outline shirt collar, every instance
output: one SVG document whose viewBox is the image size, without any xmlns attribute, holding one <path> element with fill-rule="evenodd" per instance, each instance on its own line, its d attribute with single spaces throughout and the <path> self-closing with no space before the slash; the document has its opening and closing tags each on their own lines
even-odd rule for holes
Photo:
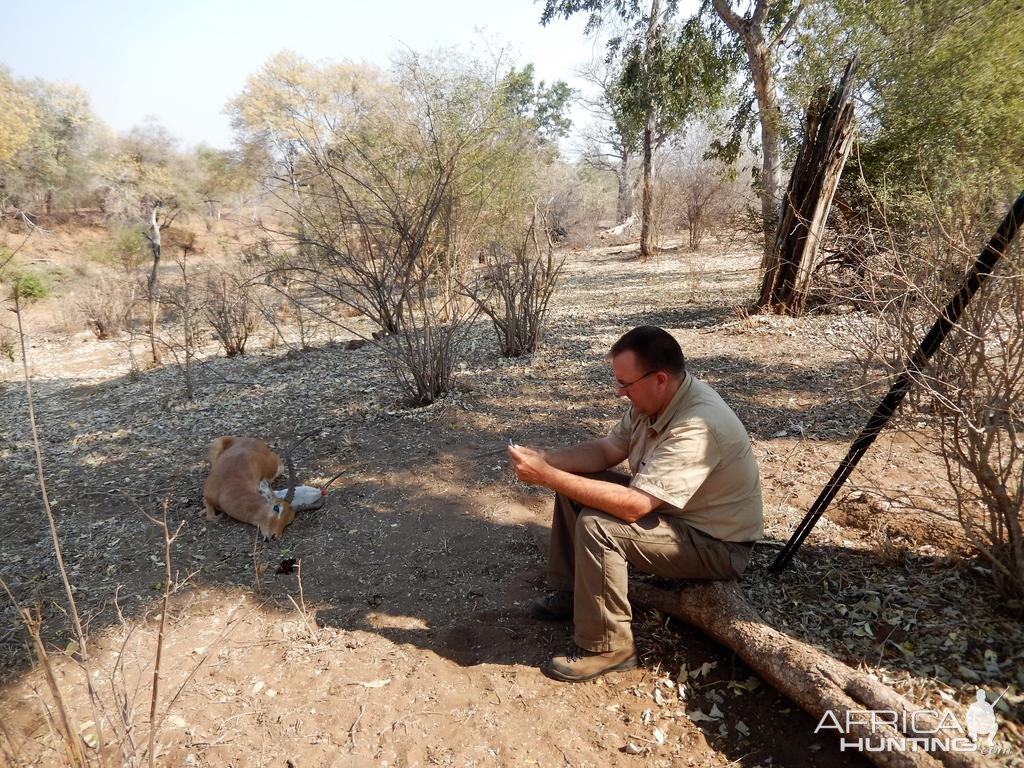
<svg viewBox="0 0 1024 768">
<path fill-rule="evenodd" d="M 692 383 L 692 377 L 688 372 L 673 396 L 655 421 L 649 426 L 654 432 L 660 434 L 669 424 L 672 420 L 690 391 Z"/>
</svg>

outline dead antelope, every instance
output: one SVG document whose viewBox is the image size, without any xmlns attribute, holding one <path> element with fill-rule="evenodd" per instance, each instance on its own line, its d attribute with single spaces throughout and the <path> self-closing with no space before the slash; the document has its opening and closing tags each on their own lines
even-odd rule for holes
<svg viewBox="0 0 1024 768">
<path fill-rule="evenodd" d="M 264 541 L 280 537 L 296 515 L 292 505 L 295 492 L 296 480 L 291 454 L 297 445 L 317 433 L 312 432 L 298 438 L 284 453 L 288 471 L 288 492 L 282 500 L 271 493 L 269 483 L 281 473 L 281 460 L 263 441 L 250 437 L 223 436 L 216 439 L 209 446 L 208 453 L 211 469 L 203 487 L 203 503 L 208 521 L 221 511 L 234 519 L 258 526 Z"/>
</svg>

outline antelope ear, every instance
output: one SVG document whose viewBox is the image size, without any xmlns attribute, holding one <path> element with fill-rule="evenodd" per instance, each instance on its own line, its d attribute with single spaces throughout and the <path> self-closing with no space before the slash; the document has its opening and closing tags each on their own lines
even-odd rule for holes
<svg viewBox="0 0 1024 768">
<path fill-rule="evenodd" d="M 259 493 L 263 496 L 268 500 L 272 500 L 273 495 L 271 490 L 270 483 L 266 479 L 260 480 L 259 489 Z"/>
</svg>

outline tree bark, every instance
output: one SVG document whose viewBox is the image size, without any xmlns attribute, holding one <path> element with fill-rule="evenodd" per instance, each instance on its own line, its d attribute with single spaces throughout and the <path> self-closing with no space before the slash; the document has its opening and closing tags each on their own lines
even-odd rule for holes
<svg viewBox="0 0 1024 768">
<path fill-rule="evenodd" d="M 746 54 L 757 101 L 762 145 L 761 187 L 760 191 L 763 232 L 762 270 L 769 269 L 776 257 L 774 250 L 779 214 L 781 113 L 774 74 L 775 56 L 778 47 L 795 23 L 801 11 L 801 3 L 797 2 L 787 21 L 773 39 L 767 40 L 765 27 L 773 0 L 757 0 L 749 16 L 740 17 L 732 9 L 728 0 L 711 0 L 717 14 L 742 43 Z"/>
<path fill-rule="evenodd" d="M 643 183 L 639 259 L 648 259 L 654 252 L 654 236 L 652 224 L 653 202 L 653 183 L 652 176 L 653 154 L 653 137 L 656 127 L 656 110 L 651 90 L 650 75 L 651 63 L 657 30 L 657 21 L 660 14 L 660 0 L 652 0 L 645 45 L 645 64 L 649 102 L 643 134 Z"/>
<path fill-rule="evenodd" d="M 840 177 L 851 147 L 853 134 L 853 106 L 852 99 L 853 79 L 856 63 L 855 58 L 850 61 L 837 87 L 826 100 L 827 91 L 822 87 L 809 104 L 806 115 L 804 136 L 785 195 L 780 225 L 773 249 L 774 260 L 764 269 L 757 306 L 763 310 L 794 316 L 802 315 L 821 238 Z"/>
<path fill-rule="evenodd" d="M 772 67 L 772 55 L 764 46 L 762 39 L 751 46 L 746 47 L 753 79 L 755 92 L 759 107 L 759 120 L 761 132 L 762 155 L 761 182 L 761 204 L 763 227 L 763 247 L 761 269 L 766 269 L 775 257 L 774 248 L 779 216 L 780 161 L 779 157 L 781 114 Z"/>
<path fill-rule="evenodd" d="M 867 738 L 876 744 L 880 738 L 927 737 L 926 732 L 937 728 L 937 720 L 919 711 L 905 698 L 877 681 L 816 649 L 769 626 L 746 600 L 735 582 L 712 582 L 689 586 L 678 592 L 671 592 L 638 582 L 630 582 L 630 602 L 661 610 L 692 624 L 735 653 L 766 681 L 797 704 L 818 721 L 830 710 L 840 724 L 847 724 L 846 712 L 883 709 L 897 713 L 899 724 L 904 722 L 901 713 L 906 713 L 907 733 L 888 726 L 877 727 L 873 733 L 867 724 L 856 725 L 856 721 L 867 719 L 854 717 L 849 732 L 842 737 L 852 740 Z M 951 768 L 976 768 L 993 764 L 978 753 L 937 751 L 933 752 L 888 750 L 862 753 L 875 764 L 889 768 L 947 766 Z M 924 731 L 917 735 L 908 728 L 913 721 Z"/>
<path fill-rule="evenodd" d="M 629 180 L 628 166 L 630 157 L 628 149 L 623 149 L 616 171 L 617 185 L 616 224 L 622 224 L 632 216 L 632 192 Z"/>
<path fill-rule="evenodd" d="M 157 297 L 158 272 L 161 256 L 161 227 L 158 216 L 159 205 L 153 205 L 150 210 L 149 222 L 150 230 L 147 236 L 153 258 L 151 270 L 147 283 L 148 325 L 151 344 L 152 364 L 159 365 L 162 361 L 157 341 L 156 328 L 158 308 Z"/>
</svg>

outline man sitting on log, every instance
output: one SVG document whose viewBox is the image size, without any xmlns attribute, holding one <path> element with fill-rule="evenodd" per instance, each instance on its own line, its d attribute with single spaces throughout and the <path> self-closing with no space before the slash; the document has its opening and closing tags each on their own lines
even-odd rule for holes
<svg viewBox="0 0 1024 768">
<path fill-rule="evenodd" d="M 566 654 L 553 657 L 542 669 L 549 676 L 562 681 L 586 681 L 610 671 L 636 667 L 637 655 L 630 624 L 627 563 L 647 573 L 681 579 L 734 579 L 747 567 L 753 542 L 763 534 L 762 499 L 758 470 L 746 430 L 736 415 L 712 388 L 686 372 L 684 356 L 677 341 L 661 327 L 641 326 L 629 331 L 612 346 L 610 354 L 617 396 L 628 398 L 632 406 L 606 437 L 563 449 L 544 452 L 512 444 L 507 450 L 518 479 L 556 492 L 549 553 L 548 582 L 555 592 L 529 606 L 531 617 L 551 621 L 575 619 L 575 641 Z M 628 458 L 631 476 L 610 469 Z"/>
</svg>

